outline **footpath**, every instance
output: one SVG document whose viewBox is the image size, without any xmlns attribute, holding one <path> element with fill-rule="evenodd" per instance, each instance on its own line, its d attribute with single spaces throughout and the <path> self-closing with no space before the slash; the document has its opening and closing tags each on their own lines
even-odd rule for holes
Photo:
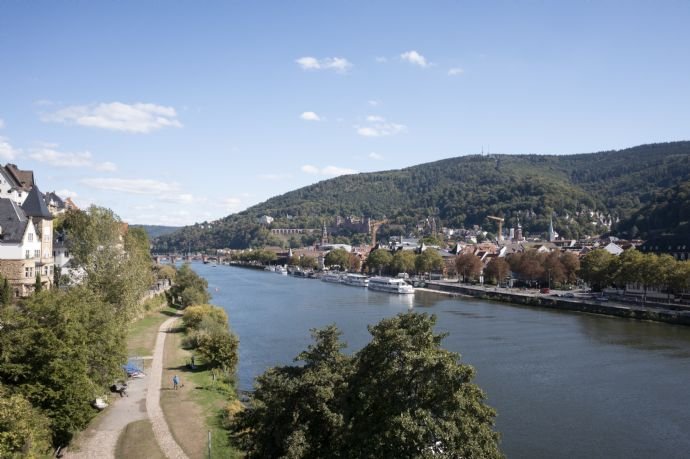
<svg viewBox="0 0 690 459">
<path fill-rule="evenodd" d="M 151 367 L 145 378 L 128 380 L 128 397 L 111 399 L 112 403 L 82 435 L 79 441 L 78 448 L 73 451 L 69 449 L 63 457 L 70 459 L 114 459 L 118 439 L 129 423 L 147 419 L 151 422 L 156 441 L 164 455 L 170 459 L 187 459 L 187 455 L 182 450 L 173 437 L 163 414 L 160 403 L 160 397 L 162 378 L 164 344 L 168 331 L 179 317 L 170 317 L 159 327 L 151 360 Z"/>
</svg>

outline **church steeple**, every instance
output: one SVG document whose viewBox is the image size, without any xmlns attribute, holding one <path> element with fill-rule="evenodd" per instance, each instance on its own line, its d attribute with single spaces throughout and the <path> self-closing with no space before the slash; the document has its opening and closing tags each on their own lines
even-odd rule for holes
<svg viewBox="0 0 690 459">
<path fill-rule="evenodd" d="M 550 224 L 548 234 L 548 238 L 549 242 L 553 242 L 555 239 L 555 232 L 553 226 L 553 220 L 552 215 L 550 219 Z"/>
<path fill-rule="evenodd" d="M 328 235 L 325 220 L 323 223 L 322 236 L 321 245 L 325 245 L 328 244 Z"/>
</svg>

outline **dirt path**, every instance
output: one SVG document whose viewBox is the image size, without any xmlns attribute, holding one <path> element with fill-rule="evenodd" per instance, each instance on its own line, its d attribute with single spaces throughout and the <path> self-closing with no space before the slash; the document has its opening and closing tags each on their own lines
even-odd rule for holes
<svg viewBox="0 0 690 459">
<path fill-rule="evenodd" d="M 168 330 L 179 317 L 172 317 L 164 322 L 159 328 L 149 371 L 145 378 L 128 380 L 128 397 L 116 398 L 111 397 L 112 404 L 80 437 L 76 445 L 68 449 L 64 456 L 68 459 L 114 459 L 118 438 L 128 424 L 144 419 L 150 419 L 156 440 L 165 456 L 170 459 L 187 459 L 186 455 L 173 438 L 162 412 L 160 404 L 161 379 L 162 375 L 164 345 Z"/>
<path fill-rule="evenodd" d="M 152 425 L 154 434 L 162 452 L 170 459 L 187 459 L 187 456 L 176 442 L 171 433 L 162 411 L 160 403 L 160 398 L 163 363 L 163 354 L 165 341 L 168 330 L 179 317 L 173 317 L 165 321 L 160 327 L 154 349 L 151 369 L 148 378 L 148 390 L 146 396 L 146 408 L 149 419 Z"/>
<path fill-rule="evenodd" d="M 146 409 L 146 401 L 147 383 L 146 378 L 128 380 L 128 396 L 116 399 L 110 398 L 113 403 L 96 423 L 89 427 L 82 435 L 74 451 L 70 448 L 64 457 L 69 459 L 114 458 L 117 442 L 120 434 L 129 423 L 147 418 Z"/>
</svg>

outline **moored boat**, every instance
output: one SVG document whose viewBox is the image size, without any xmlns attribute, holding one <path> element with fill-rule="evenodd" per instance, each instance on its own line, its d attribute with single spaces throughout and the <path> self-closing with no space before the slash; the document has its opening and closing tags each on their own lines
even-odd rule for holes
<svg viewBox="0 0 690 459">
<path fill-rule="evenodd" d="M 321 276 L 321 280 L 325 282 L 337 283 L 341 283 L 342 281 L 342 277 L 340 273 L 336 272 L 327 272 Z"/>
<path fill-rule="evenodd" d="M 371 290 L 381 291 L 390 293 L 403 294 L 413 294 L 415 289 L 400 278 L 380 277 L 373 277 L 369 279 L 368 288 Z"/>
<path fill-rule="evenodd" d="M 349 273 L 345 275 L 343 282 L 347 285 L 358 287 L 367 287 L 369 280 L 367 276 L 359 274 Z"/>
</svg>

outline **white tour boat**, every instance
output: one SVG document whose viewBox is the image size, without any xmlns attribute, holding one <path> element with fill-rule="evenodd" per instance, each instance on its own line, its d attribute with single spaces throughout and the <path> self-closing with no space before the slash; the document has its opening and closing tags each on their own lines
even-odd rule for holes
<svg viewBox="0 0 690 459">
<path fill-rule="evenodd" d="M 341 283 L 342 281 L 342 277 L 340 273 L 336 272 L 326 272 L 321 278 L 322 281 L 326 282 L 337 283 Z"/>
<path fill-rule="evenodd" d="M 349 273 L 344 277 L 344 283 L 347 285 L 359 287 L 367 287 L 369 280 L 367 276 L 359 274 Z"/>
<path fill-rule="evenodd" d="M 415 289 L 400 278 L 378 277 L 373 277 L 369 279 L 368 288 L 371 290 L 383 291 L 384 292 L 402 294 L 413 294 Z"/>
</svg>

